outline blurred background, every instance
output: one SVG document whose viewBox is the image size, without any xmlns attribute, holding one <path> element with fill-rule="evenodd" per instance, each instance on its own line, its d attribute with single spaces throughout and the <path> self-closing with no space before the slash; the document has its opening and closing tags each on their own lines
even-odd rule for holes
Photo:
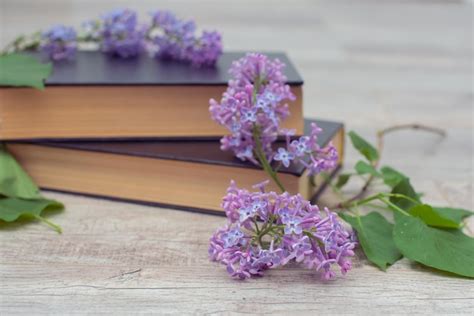
<svg viewBox="0 0 474 316">
<path fill-rule="evenodd" d="M 407 131 L 392 135 L 387 140 L 385 161 L 409 173 L 426 167 L 426 178 L 416 180 L 419 187 L 440 186 L 440 191 L 452 192 L 460 205 L 472 209 L 473 149 L 473 24 L 473 9 L 471 1 L 409 0 L 287 1 L 242 0 L 238 1 L 207 0 L 193 1 L 27 0 L 1 0 L 0 46 L 4 45 L 18 35 L 44 29 L 54 24 L 63 24 L 78 27 L 82 22 L 114 8 L 128 8 L 138 11 L 141 19 L 146 19 L 149 11 L 157 9 L 169 9 L 183 19 L 193 18 L 200 29 L 216 29 L 223 34 L 225 50 L 260 51 L 286 51 L 304 78 L 304 108 L 306 116 L 344 121 L 348 127 L 373 140 L 378 129 L 396 124 L 416 122 L 446 128 L 449 135 L 447 140 L 441 141 L 432 135 Z M 357 158 L 349 152 L 347 162 L 352 163 Z"/>
</svg>

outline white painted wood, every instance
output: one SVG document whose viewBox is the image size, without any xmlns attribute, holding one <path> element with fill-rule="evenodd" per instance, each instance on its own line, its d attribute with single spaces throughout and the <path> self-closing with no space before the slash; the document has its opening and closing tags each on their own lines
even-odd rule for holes
<svg viewBox="0 0 474 316">
<path fill-rule="evenodd" d="M 223 31 L 226 49 L 287 51 L 305 78 L 305 111 L 308 116 L 342 120 L 350 128 L 373 140 L 376 129 L 399 123 L 416 122 L 447 128 L 448 137 L 442 140 L 422 132 L 402 132 L 388 136 L 383 160 L 412 176 L 413 185 L 425 193 L 425 199 L 436 204 L 473 208 L 473 197 L 472 16 L 472 3 L 462 1 L 249 1 L 139 1 L 108 1 L 75 0 L 61 1 L 1 0 L 0 5 L 0 42 L 2 46 L 19 33 L 32 31 L 56 23 L 78 24 L 85 19 L 117 6 L 133 7 L 144 13 L 154 8 L 169 8 L 184 17 L 193 16 L 200 25 Z M 60 237 L 40 224 L 0 224 L 0 314 L 125 314 L 148 313 L 225 314 L 288 314 L 296 312 L 306 314 L 474 314 L 474 289 L 472 281 L 441 274 L 405 260 L 398 262 L 385 273 L 368 264 L 362 253 L 358 253 L 354 268 L 347 276 L 328 283 L 322 283 L 316 273 L 295 266 L 270 272 L 263 278 L 240 282 L 229 279 L 223 267 L 207 261 L 207 241 L 213 230 L 225 221 L 220 217 L 46 192 L 49 197 L 64 201 L 68 210 L 50 217 L 65 229 Z M 352 149 L 347 151 L 347 165 L 352 164 L 359 158 Z M 472 230 L 474 221 L 471 217 L 467 226 Z M 353 185 L 347 188 L 348 194 L 358 186 Z M 326 194 L 324 202 L 334 198 Z"/>
</svg>

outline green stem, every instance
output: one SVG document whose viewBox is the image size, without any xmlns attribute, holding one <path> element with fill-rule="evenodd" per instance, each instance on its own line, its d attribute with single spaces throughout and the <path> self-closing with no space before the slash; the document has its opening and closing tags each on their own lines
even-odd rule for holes
<svg viewBox="0 0 474 316">
<path fill-rule="evenodd" d="M 402 194 L 394 193 L 383 193 L 383 192 L 368 197 L 364 199 L 356 201 L 346 205 L 341 205 L 343 209 L 344 208 L 349 208 L 363 205 L 375 200 L 381 200 L 381 198 L 388 197 L 392 197 L 401 198 L 409 201 L 416 204 L 420 204 L 419 202 L 412 198 Z"/>
<path fill-rule="evenodd" d="M 253 131 L 253 137 L 256 144 L 255 152 L 259 161 L 261 164 L 264 170 L 272 179 L 277 185 L 282 192 L 286 192 L 286 190 L 283 185 L 280 181 L 277 174 L 272 168 L 266 157 L 265 152 L 264 154 L 263 149 L 260 138 L 260 134 L 259 130 L 257 126 L 254 126 Z"/>
<path fill-rule="evenodd" d="M 254 219 L 253 222 L 255 226 L 256 233 L 259 234 L 260 232 L 256 219 Z"/>
<path fill-rule="evenodd" d="M 268 225 L 263 227 L 260 231 L 257 236 L 258 242 L 262 247 L 262 238 L 273 229 L 273 227 L 272 225 L 275 219 L 274 216 L 271 216 L 268 222 L 267 221 Z"/>
<path fill-rule="evenodd" d="M 401 213 L 406 216 L 411 216 L 411 215 L 399 207 L 388 200 L 387 200 L 383 198 L 378 199 L 381 201 L 391 208 Z"/>
<path fill-rule="evenodd" d="M 60 234 L 62 233 L 62 229 L 59 225 L 55 224 L 52 222 L 38 215 L 34 215 L 34 218 L 44 223 L 49 226 L 58 233 Z"/>
</svg>

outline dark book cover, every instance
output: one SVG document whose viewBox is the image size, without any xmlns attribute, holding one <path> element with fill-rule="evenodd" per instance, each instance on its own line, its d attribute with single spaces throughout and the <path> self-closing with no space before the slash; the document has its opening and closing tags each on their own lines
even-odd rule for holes
<svg viewBox="0 0 474 316">
<path fill-rule="evenodd" d="M 179 141 L 167 140 L 135 140 L 133 141 L 69 141 L 63 142 L 57 141 L 53 142 L 41 141 L 25 141 L 28 143 L 32 143 L 44 146 L 49 146 L 75 150 L 93 151 L 107 153 L 152 158 L 176 160 L 191 162 L 222 165 L 234 167 L 249 168 L 259 168 L 248 162 L 242 161 L 235 157 L 231 151 L 221 151 L 219 141 L 201 140 L 183 140 Z M 323 130 L 318 138 L 318 144 L 321 146 L 327 145 L 343 127 L 343 123 L 319 120 L 311 120 L 305 119 L 305 134 L 308 135 L 310 131 L 310 126 L 313 121 Z M 304 171 L 304 166 L 293 164 L 288 168 L 281 167 L 280 172 L 292 174 L 296 176 L 301 176 Z M 285 141 L 279 141 L 275 143 L 275 147 L 286 147 Z"/>
<path fill-rule="evenodd" d="M 230 77 L 228 71 L 231 66 L 232 62 L 244 56 L 245 52 L 225 52 L 219 59 L 215 67 L 194 67 L 188 64 L 176 61 L 155 59 L 143 54 L 135 58 L 125 59 L 108 55 L 97 51 L 79 51 L 74 59 L 69 61 L 60 61 L 54 62 L 53 73 L 46 81 L 46 86 L 103 85 L 226 85 Z M 281 52 L 264 53 L 271 58 L 277 58 L 286 65 L 284 71 L 289 85 L 303 85 L 303 80 L 287 55 Z M 41 54 L 35 52 L 34 57 L 42 58 Z"/>
</svg>

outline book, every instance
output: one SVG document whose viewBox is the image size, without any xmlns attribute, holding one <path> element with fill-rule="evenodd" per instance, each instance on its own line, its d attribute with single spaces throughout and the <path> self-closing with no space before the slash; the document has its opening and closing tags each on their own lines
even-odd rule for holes
<svg viewBox="0 0 474 316">
<path fill-rule="evenodd" d="M 209 107 L 209 98 L 220 100 L 230 78 L 228 71 L 233 61 L 243 57 L 245 53 L 227 52 L 222 55 L 214 68 L 198 68 L 174 61 L 161 61 L 145 56 L 132 59 L 122 59 L 98 52 L 80 51 L 74 60 L 55 62 L 52 75 L 45 81 L 46 89 L 42 91 L 29 88 L 13 87 L 0 87 L 0 140 L 31 139 L 60 139 L 141 138 L 217 138 L 227 133 L 224 127 L 210 120 Z M 303 82 L 298 72 L 284 53 L 267 53 L 269 57 L 279 59 L 287 65 L 284 72 L 297 100 L 289 103 L 291 115 L 283 122 L 283 127 L 296 129 L 300 135 L 303 131 L 302 86 Z"/>
<path fill-rule="evenodd" d="M 126 141 L 104 142 L 97 141 L 67 142 L 15 141 L 6 143 L 8 149 L 16 158 L 40 187 L 46 189 L 148 204 L 162 205 L 174 208 L 212 212 L 221 212 L 220 203 L 231 180 L 235 180 L 238 186 L 251 190 L 253 185 L 267 179 L 268 175 L 260 168 L 248 162 L 240 161 L 229 152 L 221 151 L 219 141 L 204 140 L 174 141 L 165 140 L 159 141 Z M 293 194 L 300 193 L 307 199 L 312 199 L 320 190 L 325 180 L 319 177 L 309 177 L 303 166 L 291 164 L 290 168 L 282 168 L 279 173 L 279 178 L 289 192 Z M 324 129 L 317 141 L 322 146 L 332 141 L 340 155 L 339 160 L 342 164 L 343 152 L 344 130 L 341 123 L 317 120 L 317 124 Z M 275 184 L 270 182 L 267 190 L 279 191 Z M 283 141 L 276 146 L 286 146 Z M 309 120 L 305 125 L 309 128 Z"/>
</svg>

